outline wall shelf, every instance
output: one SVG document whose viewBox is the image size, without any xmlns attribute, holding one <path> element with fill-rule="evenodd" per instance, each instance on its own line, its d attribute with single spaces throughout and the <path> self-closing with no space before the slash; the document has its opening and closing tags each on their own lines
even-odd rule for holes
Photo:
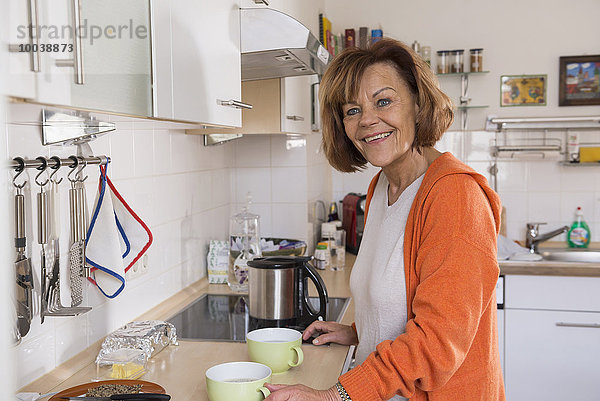
<svg viewBox="0 0 600 401">
<path fill-rule="evenodd" d="M 573 163 L 565 161 L 564 161 L 559 164 L 563 166 L 574 167 L 600 167 L 600 162 L 585 162 Z"/>
<path fill-rule="evenodd" d="M 460 125 L 462 132 L 467 131 L 467 125 L 468 109 L 477 109 L 486 108 L 490 106 L 484 105 L 469 105 L 471 98 L 468 97 L 469 76 L 476 75 L 480 75 L 489 73 L 489 71 L 482 71 L 480 72 L 472 72 L 450 73 L 445 73 L 435 74 L 439 77 L 461 77 L 461 93 L 459 99 L 459 104 L 455 107 L 460 113 Z"/>
</svg>

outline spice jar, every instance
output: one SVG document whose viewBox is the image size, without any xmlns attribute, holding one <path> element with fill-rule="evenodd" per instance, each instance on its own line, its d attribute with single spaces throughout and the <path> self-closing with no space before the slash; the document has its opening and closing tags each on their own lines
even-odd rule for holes
<svg viewBox="0 0 600 401">
<path fill-rule="evenodd" d="M 463 60 L 464 50 L 460 49 L 461 50 L 453 50 L 449 53 L 451 53 L 450 72 L 453 73 L 462 73 L 464 70 L 464 64 Z"/>
<path fill-rule="evenodd" d="M 473 48 L 475 49 L 470 49 L 470 71 L 473 72 L 482 72 L 483 70 L 482 59 L 483 53 L 482 55 L 483 49 L 481 48 Z"/>
<path fill-rule="evenodd" d="M 445 50 L 440 50 L 442 51 L 437 51 L 437 70 L 438 74 L 443 74 L 448 73 L 450 72 L 449 65 L 449 51 Z"/>
</svg>

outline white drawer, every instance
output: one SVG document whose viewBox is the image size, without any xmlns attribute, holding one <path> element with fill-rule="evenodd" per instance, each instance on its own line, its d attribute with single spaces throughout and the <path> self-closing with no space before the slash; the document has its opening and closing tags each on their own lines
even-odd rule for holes
<svg viewBox="0 0 600 401">
<path fill-rule="evenodd" d="M 516 309 L 566 310 L 573 311 L 583 311 L 600 312 L 600 277 L 576 277 L 554 276 L 505 275 L 505 297 L 504 302 L 505 308 Z"/>
</svg>

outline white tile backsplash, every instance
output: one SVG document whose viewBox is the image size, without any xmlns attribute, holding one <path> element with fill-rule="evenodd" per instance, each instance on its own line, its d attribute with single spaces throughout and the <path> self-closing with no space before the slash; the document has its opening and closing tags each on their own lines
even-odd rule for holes
<svg viewBox="0 0 600 401">
<path fill-rule="evenodd" d="M 233 162 L 233 143 L 215 147 L 203 147 L 201 135 L 186 135 L 182 129 L 170 129 L 168 125 L 117 116 L 98 115 L 100 120 L 117 120 L 117 130 L 90 142 L 93 153 L 110 156 L 109 174 L 115 186 L 131 207 L 150 228 L 154 241 L 148 252 L 148 272 L 128 281 L 122 294 L 109 301 L 90 284 L 85 283 L 84 305 L 92 306 L 92 311 L 79 317 L 48 317 L 42 325 L 38 316 L 34 318 L 30 332 L 15 350 L 17 389 L 48 372 L 116 329 L 205 275 L 207 243 L 209 239 L 227 239 L 231 199 L 231 177 Z M 66 157 L 77 152 L 76 146 L 41 146 L 39 126 L 10 124 L 8 128 L 6 159 L 18 156 L 34 158 L 40 155 Z M 40 248 L 37 242 L 36 213 L 31 210 L 38 188 L 36 184 L 27 186 L 26 196 L 28 211 L 27 233 L 29 241 L 28 251 L 33 261 L 36 290 L 40 288 Z M 60 210 L 63 223 L 60 228 L 61 247 L 61 277 L 65 277 L 69 240 L 68 213 L 68 180 L 60 186 Z M 25 104 L 10 104 L 8 117 L 13 121 L 34 122 L 39 120 L 41 106 Z M 86 182 L 87 205 L 90 213 L 96 198 L 98 179 L 98 166 L 85 168 L 85 173 L 90 176 Z M 62 280 L 63 303 L 69 303 L 67 280 Z M 269 178 L 264 184 L 270 200 L 270 169 L 266 168 Z M 27 170 L 28 179 L 33 183 L 34 173 Z M 59 177 L 66 177 L 66 167 Z M 12 224 L 9 230 L 12 237 L 13 229 Z"/>
<path fill-rule="evenodd" d="M 270 158 L 271 152 L 271 142 L 270 135 L 246 135 L 234 142 L 234 167 L 271 167 L 271 162 Z"/>
<path fill-rule="evenodd" d="M 307 166 L 307 155 L 306 136 L 271 135 L 271 167 L 303 167 Z"/>
<path fill-rule="evenodd" d="M 282 167 L 272 169 L 272 179 L 271 194 L 272 202 L 277 203 L 285 202 L 289 203 L 298 202 L 300 199 L 307 200 L 307 167 Z"/>
<path fill-rule="evenodd" d="M 272 172 L 273 170 L 269 168 L 237 168 L 235 176 L 235 194 L 236 203 L 245 203 L 249 192 L 252 197 L 252 202 L 261 203 L 268 203 L 272 201 L 271 192 Z"/>
</svg>

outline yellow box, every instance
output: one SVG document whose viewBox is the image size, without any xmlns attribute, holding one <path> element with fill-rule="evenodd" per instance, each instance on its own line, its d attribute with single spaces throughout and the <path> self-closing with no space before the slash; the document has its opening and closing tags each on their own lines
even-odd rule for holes
<svg viewBox="0 0 600 401">
<path fill-rule="evenodd" d="M 596 162 L 600 161 L 600 147 L 580 147 L 580 162 Z"/>
</svg>

